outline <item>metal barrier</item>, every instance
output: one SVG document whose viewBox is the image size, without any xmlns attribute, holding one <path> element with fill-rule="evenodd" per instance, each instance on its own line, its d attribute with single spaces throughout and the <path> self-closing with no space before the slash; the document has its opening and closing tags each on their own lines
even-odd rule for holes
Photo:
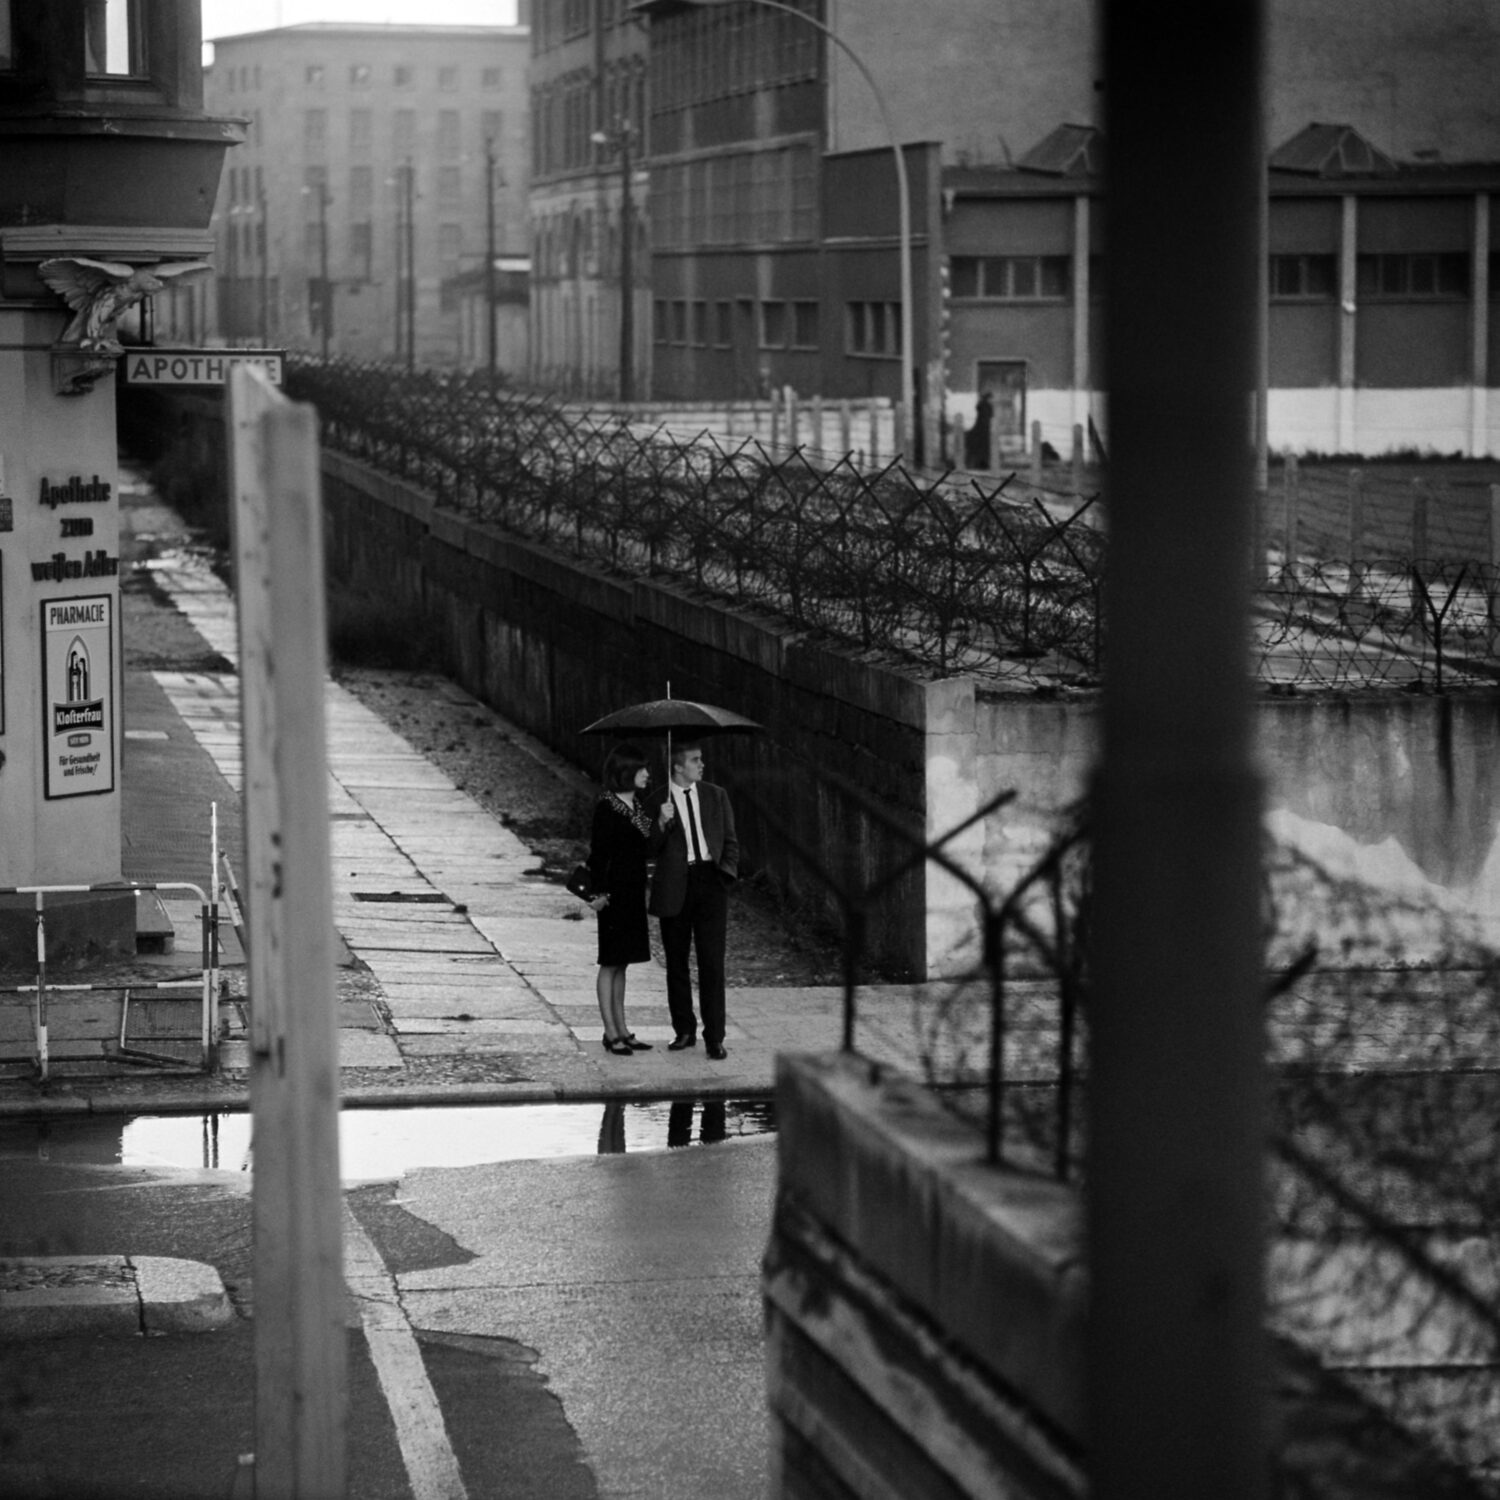
<svg viewBox="0 0 1500 1500">
<path fill-rule="evenodd" d="M 30 895 L 35 897 L 37 978 L 35 984 L 0 987 L 0 993 L 33 994 L 36 1059 L 41 1080 L 48 1079 L 51 1066 L 48 1011 L 51 995 L 104 991 L 123 992 L 116 1052 L 109 1054 L 131 1062 L 178 1063 L 182 1061 L 128 1046 L 127 1033 L 132 988 L 156 991 L 201 989 L 198 1066 L 205 1072 L 212 1067 L 215 1037 L 214 1006 L 218 990 L 219 959 L 217 877 L 216 860 L 213 901 L 192 882 L 117 882 L 0 887 L 0 895 Z M 45 898 L 49 895 L 162 891 L 185 890 L 197 896 L 200 906 L 202 968 L 199 978 L 128 984 L 95 983 L 59 984 L 48 980 Z"/>
</svg>

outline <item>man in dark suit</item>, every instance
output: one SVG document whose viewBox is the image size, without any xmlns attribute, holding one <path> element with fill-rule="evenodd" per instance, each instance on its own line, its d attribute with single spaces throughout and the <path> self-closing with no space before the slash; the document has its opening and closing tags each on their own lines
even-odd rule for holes
<svg viewBox="0 0 1500 1500">
<path fill-rule="evenodd" d="M 679 1050 L 696 1045 L 697 1033 L 689 955 L 696 948 L 700 1009 L 707 1056 L 716 1061 L 725 1058 L 725 959 L 729 887 L 738 877 L 739 845 L 730 801 L 724 789 L 703 779 L 705 767 L 701 745 L 692 742 L 673 745 L 671 775 L 658 807 L 653 848 L 657 858 L 648 911 L 658 917 L 666 961 L 668 1002 L 675 1035 L 668 1050 Z"/>
</svg>

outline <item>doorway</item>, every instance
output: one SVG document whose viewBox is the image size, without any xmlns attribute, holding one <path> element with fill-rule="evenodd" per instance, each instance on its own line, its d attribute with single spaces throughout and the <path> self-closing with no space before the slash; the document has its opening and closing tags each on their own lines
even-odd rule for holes
<svg viewBox="0 0 1500 1500">
<path fill-rule="evenodd" d="M 1026 442 L 1026 362 L 1022 360 L 981 360 L 976 363 L 976 390 L 981 393 L 988 390 L 993 404 L 992 424 L 1001 451 L 1025 450 Z"/>
</svg>

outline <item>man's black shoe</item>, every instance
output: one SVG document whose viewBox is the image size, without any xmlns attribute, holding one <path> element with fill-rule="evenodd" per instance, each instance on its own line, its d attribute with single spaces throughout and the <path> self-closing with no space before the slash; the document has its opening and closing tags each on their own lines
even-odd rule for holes
<svg viewBox="0 0 1500 1500">
<path fill-rule="evenodd" d="M 678 1035 L 668 1045 L 668 1050 L 676 1051 L 695 1046 L 697 1041 L 696 1035 Z"/>
<path fill-rule="evenodd" d="M 726 1049 L 722 1045 L 712 1044 L 706 1044 L 706 1051 L 708 1058 L 712 1060 L 724 1060 L 727 1055 Z"/>
</svg>

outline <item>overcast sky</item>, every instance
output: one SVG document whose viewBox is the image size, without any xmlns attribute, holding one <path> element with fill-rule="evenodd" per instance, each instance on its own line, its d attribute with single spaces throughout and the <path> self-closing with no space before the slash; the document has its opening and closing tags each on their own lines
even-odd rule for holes
<svg viewBox="0 0 1500 1500">
<path fill-rule="evenodd" d="M 418 24 L 514 24 L 515 0 L 201 0 L 204 39 L 276 27 L 318 21 L 358 21 Z"/>
</svg>

